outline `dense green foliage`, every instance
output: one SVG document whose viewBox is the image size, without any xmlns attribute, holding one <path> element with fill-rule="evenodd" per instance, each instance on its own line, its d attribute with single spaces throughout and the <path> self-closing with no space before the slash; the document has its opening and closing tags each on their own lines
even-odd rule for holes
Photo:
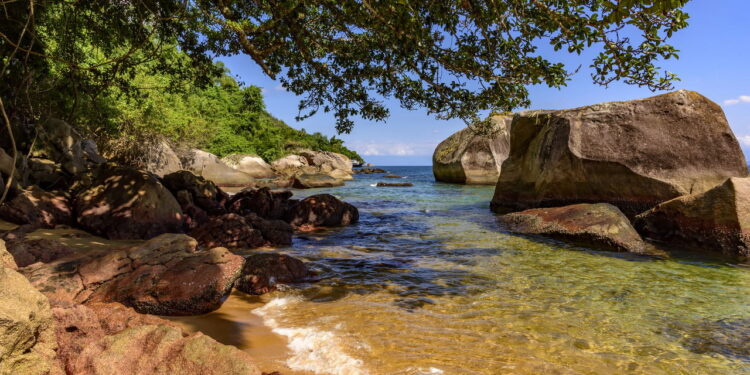
<svg viewBox="0 0 750 375">
<path fill-rule="evenodd" d="M 33 122 L 50 114 L 73 122 L 86 111 L 107 112 L 97 105 L 103 91 L 115 86 L 131 96 L 133 76 L 139 65 L 149 62 L 154 69 L 174 77 L 191 79 L 198 85 L 211 85 L 215 57 L 246 53 L 268 76 L 279 79 L 285 88 L 301 97 L 301 117 L 310 116 L 320 110 L 336 114 L 338 131 L 349 132 L 356 117 L 383 121 L 389 114 L 380 97 L 396 97 L 404 108 L 422 107 L 442 118 L 462 118 L 471 124 L 480 110 L 506 111 L 530 105 L 527 86 L 541 84 L 556 87 L 566 84 L 571 73 L 550 50 L 578 54 L 589 48 L 597 54 L 591 63 L 594 82 L 606 85 L 616 79 L 657 90 L 670 88 L 675 76 L 657 67 L 658 61 L 675 57 L 677 52 L 666 40 L 687 25 L 687 15 L 679 9 L 689 0 L 511 0 L 499 1 L 477 0 L 304 0 L 255 1 L 217 0 L 60 1 L 56 0 L 17 0 L 3 3 L 0 26 L 0 94 L 17 122 Z M 176 44 L 188 58 L 171 65 L 166 50 Z"/>
<path fill-rule="evenodd" d="M 142 69 L 131 82 L 136 88 L 141 87 L 140 95 L 136 97 L 124 95 L 120 92 L 108 95 L 113 110 L 106 138 L 115 138 L 131 134 L 138 135 L 145 133 L 164 135 L 177 144 L 204 149 L 221 157 L 235 153 L 259 155 L 269 162 L 301 148 L 342 153 L 357 161 L 363 160 L 357 153 L 344 147 L 342 140 L 335 137 L 329 138 L 319 133 L 309 134 L 303 130 L 294 129 L 266 112 L 261 89 L 254 86 L 242 86 L 226 72 L 216 77 L 212 83 L 204 87 L 198 87 L 183 81 L 184 86 L 178 91 L 168 85 L 175 79 L 164 74 L 155 75 L 148 69 Z M 123 129 L 128 130 L 127 134 L 123 134 Z"/>
</svg>

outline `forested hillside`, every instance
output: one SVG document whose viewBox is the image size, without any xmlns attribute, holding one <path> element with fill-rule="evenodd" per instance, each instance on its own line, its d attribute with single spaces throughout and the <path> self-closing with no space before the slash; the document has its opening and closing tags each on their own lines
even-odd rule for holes
<svg viewBox="0 0 750 375">
<path fill-rule="evenodd" d="M 104 142 L 109 152 L 118 153 L 124 152 L 128 145 L 156 134 L 165 136 L 178 145 L 204 149 L 221 157 L 232 153 L 255 154 L 270 162 L 300 148 L 341 153 L 357 161 L 363 160 L 359 155 L 343 146 L 343 141 L 334 136 L 328 137 L 318 132 L 310 134 L 303 130 L 292 128 L 266 111 L 262 91 L 259 87 L 241 84 L 220 64 L 216 64 L 220 71 L 208 85 L 201 87 L 179 77 L 166 74 L 155 74 L 147 69 L 140 69 L 133 81 L 139 95 L 125 95 L 117 90 L 108 95 L 108 105 L 112 110 L 112 117 L 108 119 Z M 181 57 L 177 51 L 172 51 L 176 56 Z"/>
</svg>

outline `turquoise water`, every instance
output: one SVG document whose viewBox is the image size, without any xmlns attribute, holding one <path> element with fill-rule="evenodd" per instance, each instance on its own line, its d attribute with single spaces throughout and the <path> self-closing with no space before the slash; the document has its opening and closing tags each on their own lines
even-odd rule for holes
<svg viewBox="0 0 750 375">
<path fill-rule="evenodd" d="M 252 311 L 286 340 L 290 353 L 283 365 L 301 373 L 364 374 L 750 374 L 750 267 L 725 260 L 686 253 L 663 259 L 594 251 L 547 240 L 512 235 L 502 231 L 488 207 L 494 188 L 434 183 L 430 167 L 385 167 L 388 171 L 402 176 L 415 187 L 373 187 L 377 181 L 394 182 L 379 175 L 359 175 L 342 188 L 295 191 L 296 198 L 326 192 L 358 206 L 362 218 L 356 226 L 297 236 L 292 247 L 280 251 L 303 259 L 320 274 L 320 281 L 271 294 L 263 307 Z"/>
</svg>

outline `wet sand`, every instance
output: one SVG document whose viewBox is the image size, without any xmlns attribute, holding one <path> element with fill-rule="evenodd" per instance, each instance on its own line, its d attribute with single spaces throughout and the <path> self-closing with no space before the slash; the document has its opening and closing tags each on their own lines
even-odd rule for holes
<svg viewBox="0 0 750 375">
<path fill-rule="evenodd" d="M 264 306 L 266 298 L 248 295 L 241 292 L 234 291 L 220 309 L 207 314 L 196 316 L 172 317 L 162 317 L 178 324 L 188 332 L 201 332 L 224 344 L 235 346 L 250 354 L 257 362 L 262 371 L 269 372 L 278 371 L 285 375 L 307 375 L 311 373 L 295 371 L 291 369 L 284 364 L 290 355 L 286 339 L 275 333 L 268 327 L 264 325 L 262 318 L 252 313 L 252 310 Z"/>
</svg>

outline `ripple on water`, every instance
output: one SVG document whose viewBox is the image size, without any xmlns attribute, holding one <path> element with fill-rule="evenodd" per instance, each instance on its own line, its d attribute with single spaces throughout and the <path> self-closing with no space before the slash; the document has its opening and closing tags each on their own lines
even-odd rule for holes
<svg viewBox="0 0 750 375">
<path fill-rule="evenodd" d="M 369 187 L 378 178 L 359 174 L 356 180 L 331 192 L 361 208 L 361 220 L 358 225 L 305 235 L 283 252 L 302 258 L 320 273 L 321 282 L 274 295 L 274 301 L 256 310 L 276 332 L 287 338 L 291 353 L 286 363 L 309 372 L 323 374 L 620 374 L 750 374 L 747 344 L 750 316 L 750 269 L 703 257 L 680 255 L 668 260 L 592 251 L 559 242 L 511 235 L 501 231 L 487 207 L 493 191 L 492 187 L 472 187 L 434 183 L 429 168 L 389 168 L 390 173 L 409 176 L 415 187 L 401 190 Z M 302 196 L 325 191 L 298 192 Z"/>
</svg>

